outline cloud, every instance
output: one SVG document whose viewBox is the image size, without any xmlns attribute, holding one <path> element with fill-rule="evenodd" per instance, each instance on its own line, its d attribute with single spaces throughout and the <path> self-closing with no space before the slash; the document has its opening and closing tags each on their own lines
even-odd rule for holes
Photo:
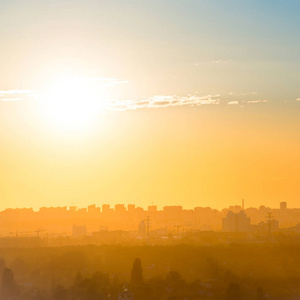
<svg viewBox="0 0 300 300">
<path fill-rule="evenodd" d="M 269 100 L 263 99 L 257 99 L 249 100 L 243 98 L 247 95 L 256 95 L 256 92 L 239 93 L 231 92 L 229 94 L 225 94 L 222 96 L 219 94 L 210 95 L 210 94 L 202 96 L 189 94 L 185 96 L 171 95 L 157 95 L 146 98 L 135 98 L 122 100 L 120 99 L 113 99 L 105 101 L 104 106 L 101 106 L 101 110 L 112 111 L 118 111 L 135 110 L 143 108 L 154 108 L 188 106 L 219 105 L 217 104 L 226 105 L 239 105 L 239 106 L 270 102 Z M 38 101 L 42 100 L 41 95 L 38 91 L 26 89 L 16 89 L 12 90 L 0 90 L 0 101 L 11 101 L 34 100 Z M 125 84 L 129 81 L 111 78 L 91 77 L 84 77 L 77 80 L 82 80 L 93 81 L 100 84 L 100 86 L 114 86 L 120 84 Z M 300 102 L 300 97 L 295 100 Z M 99 95 L 99 101 L 101 101 L 101 95 Z"/>
<path fill-rule="evenodd" d="M 36 96 L 36 92 L 33 90 L 22 90 L 16 89 L 18 90 L 0 90 L 0 101 L 20 101 L 33 98 Z"/>
<path fill-rule="evenodd" d="M 212 60 L 211 63 L 216 64 L 221 64 L 230 63 L 231 61 L 232 60 L 228 60 L 224 59 L 226 60 L 220 59 L 218 60 Z"/>
<path fill-rule="evenodd" d="M 232 60 L 226 59 L 219 59 L 215 60 L 201 60 L 194 63 L 195 66 L 197 67 L 204 64 L 227 64 L 232 62 Z"/>
<path fill-rule="evenodd" d="M 219 104 L 220 102 L 219 95 L 210 95 L 202 96 L 190 95 L 181 97 L 174 95 L 158 95 L 145 99 L 121 100 L 115 100 L 108 104 L 108 109 L 113 110 L 135 110 L 139 108 L 152 108 L 167 107 L 188 105 L 192 106 L 194 105 L 198 106 L 202 105 L 215 104 Z"/>
<path fill-rule="evenodd" d="M 245 102 L 251 104 L 260 103 L 264 103 L 269 102 L 269 101 L 265 99 L 263 100 L 250 100 Z"/>
<path fill-rule="evenodd" d="M 113 87 L 117 85 L 129 83 L 127 80 L 121 80 L 113 78 L 93 77 L 77 77 L 75 78 L 58 78 L 57 80 L 60 84 L 61 82 L 67 86 L 79 84 L 85 82 L 91 83 L 95 86 L 100 88 Z M 18 101 L 34 99 L 40 98 L 43 93 L 37 90 L 21 89 L 14 89 L 12 90 L 0 90 L 0 101 Z"/>
</svg>

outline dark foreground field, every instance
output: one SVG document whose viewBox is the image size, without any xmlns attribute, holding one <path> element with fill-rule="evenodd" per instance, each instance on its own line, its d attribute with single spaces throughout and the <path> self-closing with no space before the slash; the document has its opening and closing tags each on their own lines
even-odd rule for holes
<svg viewBox="0 0 300 300">
<path fill-rule="evenodd" d="M 0 249 L 1 263 L 1 295 L 3 299 L 117 299 L 126 284 L 136 300 L 143 299 L 295 299 L 300 295 L 300 245 L 284 245 L 263 243 L 261 244 L 229 244 L 217 246 L 190 246 L 184 245 L 162 246 L 82 246 L 39 248 L 10 248 Z M 140 261 L 142 269 L 138 267 Z"/>
</svg>

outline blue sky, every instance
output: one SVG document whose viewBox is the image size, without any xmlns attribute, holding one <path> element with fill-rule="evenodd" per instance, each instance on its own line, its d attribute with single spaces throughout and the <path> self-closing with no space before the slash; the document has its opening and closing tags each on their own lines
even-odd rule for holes
<svg viewBox="0 0 300 300">
<path fill-rule="evenodd" d="M 58 73 L 60 64 L 73 65 L 85 76 L 95 76 L 119 78 L 130 81 L 132 85 L 128 96 L 152 96 L 158 94 L 193 94 L 197 92 L 203 95 L 210 94 L 247 93 L 256 92 L 264 98 L 275 100 L 294 99 L 299 97 L 298 81 L 300 76 L 300 59 L 298 54 L 300 50 L 300 23 L 297 18 L 300 11 L 299 1 L 226 1 L 222 0 L 196 1 L 113 1 L 0 1 L 0 34 L 2 42 L 0 62 L 3 67 L 0 72 L 1 89 L 34 88 L 39 85 L 41 77 L 49 78 L 52 71 Z"/>
</svg>

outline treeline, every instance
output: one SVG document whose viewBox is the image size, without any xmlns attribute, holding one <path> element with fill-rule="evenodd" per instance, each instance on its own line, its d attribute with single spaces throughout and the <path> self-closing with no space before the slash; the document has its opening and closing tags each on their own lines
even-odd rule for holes
<svg viewBox="0 0 300 300">
<path fill-rule="evenodd" d="M 136 300 L 143 299 L 179 299 L 291 299 L 295 295 L 299 295 L 300 272 L 299 247 L 294 246 L 265 244 L 229 245 L 200 247 L 183 245 L 171 246 L 148 246 L 138 247 L 104 246 L 64 247 L 54 248 L 0 249 L 1 299 L 43 299 L 48 300 L 57 299 L 65 300 L 78 299 L 117 299 L 125 291 Z"/>
</svg>

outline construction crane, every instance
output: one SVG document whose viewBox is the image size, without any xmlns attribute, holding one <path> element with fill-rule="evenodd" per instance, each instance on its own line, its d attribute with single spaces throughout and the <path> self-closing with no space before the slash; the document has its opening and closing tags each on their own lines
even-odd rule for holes
<svg viewBox="0 0 300 300">
<path fill-rule="evenodd" d="M 36 237 L 39 238 L 40 231 L 41 232 L 45 231 L 45 229 L 42 229 L 38 228 L 38 229 L 34 231 L 36 233 Z"/>
<path fill-rule="evenodd" d="M 174 225 L 174 228 L 175 226 L 177 230 L 176 231 L 177 236 L 179 236 L 179 231 L 180 227 L 183 227 L 183 225 Z"/>
<path fill-rule="evenodd" d="M 20 237 L 20 234 L 27 234 L 32 232 L 28 231 L 20 231 L 16 230 L 15 232 L 11 232 L 8 234 L 14 235 L 14 233 L 16 238 Z"/>
</svg>

